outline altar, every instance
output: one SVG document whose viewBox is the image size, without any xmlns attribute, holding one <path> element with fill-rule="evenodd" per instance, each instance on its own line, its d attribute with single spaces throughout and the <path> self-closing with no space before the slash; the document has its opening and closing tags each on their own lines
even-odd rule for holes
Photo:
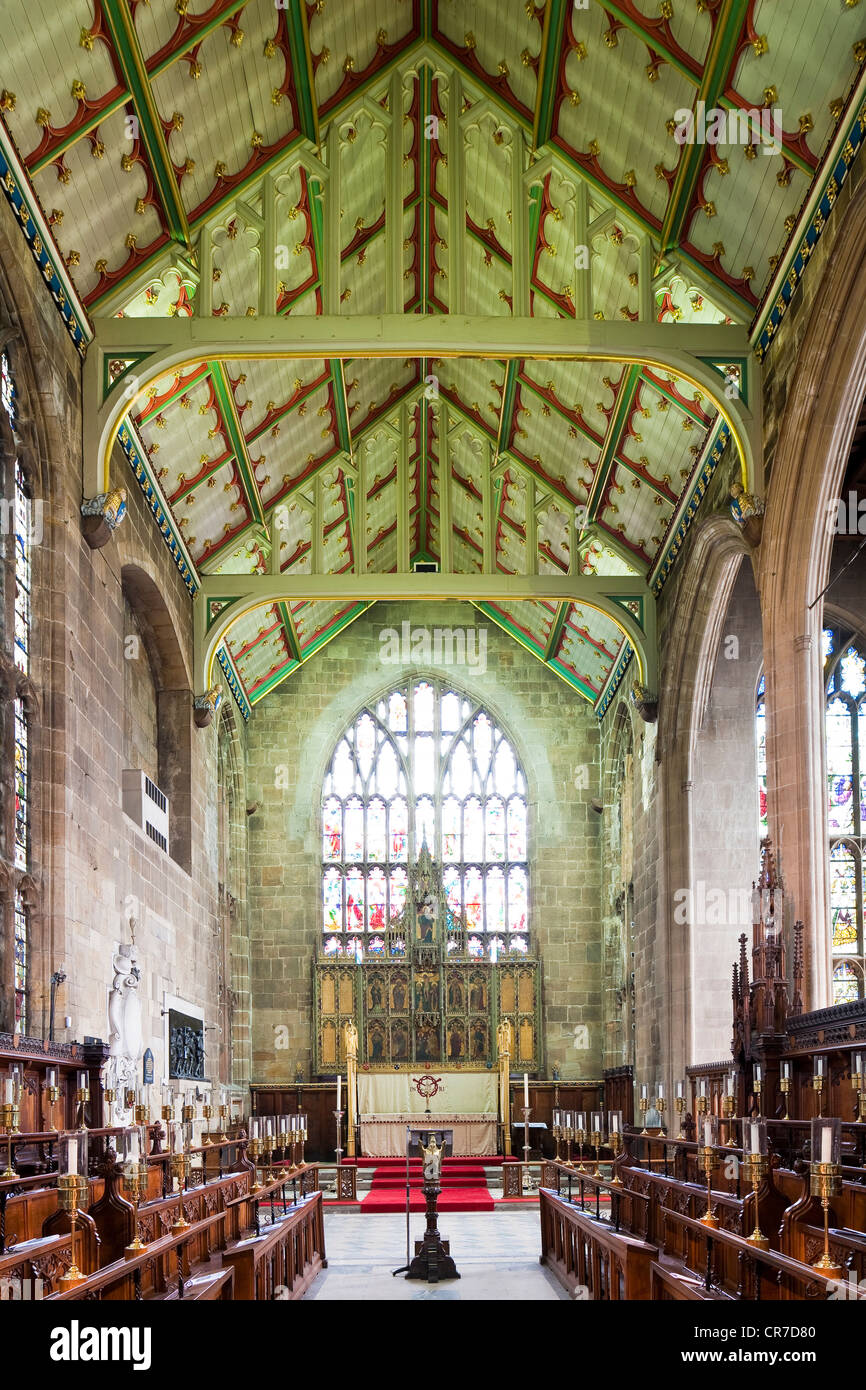
<svg viewBox="0 0 866 1390">
<path fill-rule="evenodd" d="M 418 1129 L 424 1117 L 416 1112 L 401 1114 L 360 1114 L 361 1155 L 365 1157 L 404 1157 L 405 1153 L 407 1125 Z M 453 1129 L 453 1156 L 467 1156 L 492 1155 L 497 1152 L 497 1118 L 495 1114 L 453 1114 L 437 1111 L 434 1120 L 431 1113 L 430 1120 L 438 1128 Z M 417 1159 L 418 1151 L 409 1156 Z"/>
<path fill-rule="evenodd" d="M 453 1129 L 453 1155 L 494 1155 L 497 1151 L 498 1089 L 497 1073 L 490 1071 L 408 1068 L 385 1072 L 360 1071 L 357 1076 L 358 1104 L 361 1155 L 367 1157 L 396 1157 L 405 1155 L 405 1134 L 407 1124 L 416 1127 L 427 1119 L 435 1126 Z"/>
</svg>

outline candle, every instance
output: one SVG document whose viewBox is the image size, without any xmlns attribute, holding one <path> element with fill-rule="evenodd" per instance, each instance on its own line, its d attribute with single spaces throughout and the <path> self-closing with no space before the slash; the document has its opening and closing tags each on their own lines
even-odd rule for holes
<svg viewBox="0 0 866 1390">
<path fill-rule="evenodd" d="M 132 1128 L 129 1133 L 129 1140 L 128 1157 L 133 1161 L 137 1161 L 139 1156 L 139 1138 L 137 1129 Z"/>
<path fill-rule="evenodd" d="M 814 1059 L 814 1073 L 816 1077 L 823 1077 L 824 1073 L 824 1057 L 819 1056 Z"/>
<path fill-rule="evenodd" d="M 641 1083 L 640 1091 L 642 1100 L 648 1099 L 648 1083 Z"/>
<path fill-rule="evenodd" d="M 731 1097 L 734 1095 L 735 1085 L 735 1074 L 732 1072 L 728 1072 L 726 1079 L 726 1091 L 728 1096 Z"/>
<path fill-rule="evenodd" d="M 760 1153 L 759 1144 L 759 1125 L 753 1121 L 750 1126 L 751 1134 L 751 1153 Z"/>
<path fill-rule="evenodd" d="M 713 1147 L 713 1127 L 711 1117 L 707 1117 L 705 1120 L 705 1147 Z"/>
<path fill-rule="evenodd" d="M 821 1132 L 821 1164 L 829 1164 L 832 1160 L 832 1130 L 830 1126 L 823 1126 Z"/>
<path fill-rule="evenodd" d="M 77 1088 L 80 1090 L 84 1090 L 88 1089 L 87 1082 L 87 1072 L 82 1070 L 77 1072 Z"/>
<path fill-rule="evenodd" d="M 529 1095 L 528 1074 L 524 1073 L 523 1079 L 524 1085 L 524 1104 L 527 1109 L 529 1106 Z"/>
<path fill-rule="evenodd" d="M 610 1117 L 610 1130 L 611 1134 L 619 1133 L 619 1115 L 615 1112 L 611 1112 Z"/>
<path fill-rule="evenodd" d="M 77 1159 L 78 1157 L 78 1138 L 76 1136 L 69 1139 L 67 1147 L 67 1169 L 69 1175 L 77 1175 L 78 1167 Z"/>
<path fill-rule="evenodd" d="M 756 1085 L 760 1085 L 762 1080 L 762 1070 L 761 1065 L 756 1063 L 754 1066 L 753 1071 L 754 1082 Z"/>
<path fill-rule="evenodd" d="M 699 1084 L 699 1095 L 703 1098 L 705 1098 L 707 1093 L 707 1084 L 705 1078 L 701 1078 Z"/>
<path fill-rule="evenodd" d="M 685 1083 L 679 1079 L 676 1084 L 676 1095 L 678 1099 L 684 1099 L 684 1089 Z"/>
<path fill-rule="evenodd" d="M 14 1083 L 11 1078 L 7 1078 L 5 1082 L 5 1104 L 10 1105 L 14 1105 Z"/>
<path fill-rule="evenodd" d="M 338 1075 L 337 1080 L 337 1101 L 336 1108 L 338 1112 L 341 1108 L 341 1095 L 342 1079 L 341 1075 Z"/>
<path fill-rule="evenodd" d="M 46 1083 L 48 1087 L 54 1088 L 57 1084 L 57 1070 L 53 1067 L 47 1068 L 46 1079 Z"/>
<path fill-rule="evenodd" d="M 782 1061 L 782 1075 L 783 1079 L 788 1080 L 790 1079 L 790 1063 L 787 1061 Z"/>
<path fill-rule="evenodd" d="M 664 1082 L 659 1082 L 657 1086 L 657 1095 L 659 1100 L 664 1100 L 665 1096 Z"/>
</svg>

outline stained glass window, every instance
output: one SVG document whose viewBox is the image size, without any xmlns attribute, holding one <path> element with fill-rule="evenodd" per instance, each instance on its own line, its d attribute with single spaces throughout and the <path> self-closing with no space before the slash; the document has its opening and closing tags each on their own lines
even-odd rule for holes
<svg viewBox="0 0 866 1390">
<path fill-rule="evenodd" d="M 408 866 L 426 842 L 434 859 L 442 863 L 446 910 L 465 918 L 470 932 L 468 951 L 477 956 L 529 951 L 526 783 L 512 745 L 487 712 L 466 695 L 432 680 L 409 681 L 358 714 L 337 744 L 322 789 L 323 951 L 327 955 L 353 955 L 361 938 L 369 955 L 384 951 L 384 934 L 407 904 Z M 391 938 L 391 951 L 400 951 L 399 939 Z"/>
<path fill-rule="evenodd" d="M 766 724 L 765 678 L 762 674 L 757 689 L 756 714 L 756 736 L 758 783 L 758 818 L 759 838 L 763 839 L 769 834 L 767 804 Z"/>
<path fill-rule="evenodd" d="M 825 730 L 828 795 L 831 942 L 833 957 L 845 957 L 833 967 L 833 1000 L 835 1004 L 858 998 L 863 992 L 864 948 L 864 849 L 866 845 L 866 661 L 861 643 L 840 629 L 829 627 L 824 630 L 823 646 L 826 698 Z"/>
<path fill-rule="evenodd" d="M 30 670 L 31 626 L 31 544 L 32 538 L 31 501 L 24 473 L 17 458 L 14 464 L 14 498 L 12 512 L 14 520 L 14 664 L 26 675 Z M 13 707 L 14 748 L 14 861 L 16 869 L 26 872 L 29 864 L 30 836 L 30 743 L 28 720 L 23 701 L 16 698 Z M 14 902 L 14 966 L 15 1032 L 26 1032 L 29 952 L 29 934 L 28 911 L 21 891 L 17 889 Z M 15 387 L 7 353 L 0 355 L 0 402 L 13 428 L 15 423 Z"/>
<path fill-rule="evenodd" d="M 27 997 L 29 944 L 28 915 L 20 889 L 15 896 L 14 921 L 14 981 L 15 1003 L 15 1033 L 25 1033 L 27 1028 Z"/>
</svg>

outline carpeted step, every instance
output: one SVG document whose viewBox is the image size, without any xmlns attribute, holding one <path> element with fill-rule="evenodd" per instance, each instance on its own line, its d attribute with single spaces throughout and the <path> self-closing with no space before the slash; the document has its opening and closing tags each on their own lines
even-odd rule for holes
<svg viewBox="0 0 866 1390">
<path fill-rule="evenodd" d="M 439 1213 L 493 1211 L 494 1201 L 488 1189 L 480 1187 L 443 1189 L 438 1200 Z M 367 1213 L 397 1213 L 405 1211 L 405 1186 L 403 1191 L 393 1190 L 375 1191 L 364 1197 L 360 1204 L 360 1211 Z M 410 1192 L 410 1212 L 422 1213 L 427 1209 L 423 1192 L 412 1188 Z"/>
<path fill-rule="evenodd" d="M 503 1162 L 502 1156 L 496 1155 L 460 1155 L 447 1157 L 443 1161 L 443 1169 L 453 1166 L 468 1165 L 473 1166 L 482 1165 L 486 1167 L 500 1166 Z M 352 1162 L 357 1168 L 363 1169 L 393 1167 L 405 1169 L 405 1156 L 374 1158 L 370 1157 L 360 1158 Z M 410 1158 L 410 1166 L 421 1167 L 421 1160 L 414 1156 Z"/>
</svg>

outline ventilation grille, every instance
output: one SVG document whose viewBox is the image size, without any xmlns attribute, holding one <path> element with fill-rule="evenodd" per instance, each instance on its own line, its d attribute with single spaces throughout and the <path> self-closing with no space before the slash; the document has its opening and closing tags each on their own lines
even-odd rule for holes
<svg viewBox="0 0 866 1390">
<path fill-rule="evenodd" d="M 169 818 L 169 801 L 158 786 L 140 769 L 123 770 L 122 779 L 123 810 L 163 852 L 168 852 Z"/>
</svg>

